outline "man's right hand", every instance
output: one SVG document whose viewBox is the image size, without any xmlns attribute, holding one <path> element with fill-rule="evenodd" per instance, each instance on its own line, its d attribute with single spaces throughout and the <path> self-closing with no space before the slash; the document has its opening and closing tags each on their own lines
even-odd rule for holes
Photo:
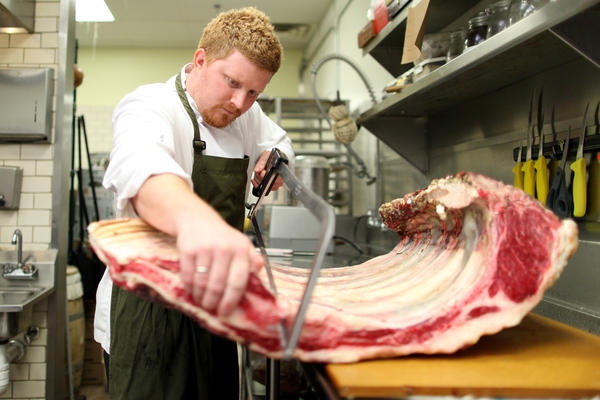
<svg viewBox="0 0 600 400">
<path fill-rule="evenodd" d="M 198 305 L 210 312 L 214 312 L 220 315 L 228 315 L 237 307 L 243 296 L 247 285 L 250 273 L 261 268 L 264 261 L 248 237 L 228 224 L 211 206 L 194 193 L 187 183 L 179 177 L 171 174 L 153 175 L 144 183 L 132 201 L 138 215 L 156 228 L 177 238 L 180 261 L 180 276 L 185 287 Z"/>
</svg>

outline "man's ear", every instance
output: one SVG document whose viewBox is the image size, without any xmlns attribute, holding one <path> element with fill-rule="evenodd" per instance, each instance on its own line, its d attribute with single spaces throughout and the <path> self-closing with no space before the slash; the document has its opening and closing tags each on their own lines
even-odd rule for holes
<svg viewBox="0 0 600 400">
<path fill-rule="evenodd" d="M 206 52 L 204 48 L 198 48 L 195 53 L 193 63 L 194 67 L 199 67 L 203 66 L 206 62 Z"/>
</svg>

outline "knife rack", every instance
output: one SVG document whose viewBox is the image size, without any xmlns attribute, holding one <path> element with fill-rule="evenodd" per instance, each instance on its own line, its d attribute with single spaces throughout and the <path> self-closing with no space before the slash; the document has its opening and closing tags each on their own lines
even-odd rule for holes
<svg viewBox="0 0 600 400">
<path fill-rule="evenodd" d="M 544 139 L 543 155 L 548 159 L 561 158 L 563 145 L 566 138 L 547 142 Z M 600 152 L 600 134 L 586 135 L 583 149 L 584 153 Z M 580 132 L 572 132 L 569 144 L 567 159 L 575 159 L 579 143 L 580 136 Z M 513 148 L 513 159 L 516 163 L 519 152 L 521 150 L 521 161 L 526 162 L 527 146 Z M 533 144 L 531 153 L 533 159 L 537 159 L 539 151 L 539 144 Z"/>
</svg>

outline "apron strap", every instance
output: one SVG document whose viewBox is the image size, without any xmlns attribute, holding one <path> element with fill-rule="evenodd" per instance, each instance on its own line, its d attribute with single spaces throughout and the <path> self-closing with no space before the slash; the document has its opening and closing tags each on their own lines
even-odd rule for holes
<svg viewBox="0 0 600 400">
<path fill-rule="evenodd" d="M 181 80 L 181 73 L 179 73 L 176 78 L 175 83 L 176 88 L 179 98 L 181 102 L 188 114 L 192 122 L 194 129 L 194 136 L 193 145 L 194 151 L 200 153 L 206 149 L 206 145 L 205 141 L 201 140 L 199 126 L 195 114 L 190 105 L 182 85 Z"/>
</svg>

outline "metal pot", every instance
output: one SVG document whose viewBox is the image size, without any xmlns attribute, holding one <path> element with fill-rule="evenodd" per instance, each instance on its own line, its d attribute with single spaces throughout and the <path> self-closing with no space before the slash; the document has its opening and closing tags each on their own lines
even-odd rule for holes
<svg viewBox="0 0 600 400">
<path fill-rule="evenodd" d="M 329 183 L 330 165 L 328 161 L 325 157 L 317 156 L 302 156 L 295 156 L 295 174 L 303 183 L 317 194 L 327 201 L 329 197 Z M 296 200 L 292 199 L 293 203 L 297 204 Z"/>
</svg>

